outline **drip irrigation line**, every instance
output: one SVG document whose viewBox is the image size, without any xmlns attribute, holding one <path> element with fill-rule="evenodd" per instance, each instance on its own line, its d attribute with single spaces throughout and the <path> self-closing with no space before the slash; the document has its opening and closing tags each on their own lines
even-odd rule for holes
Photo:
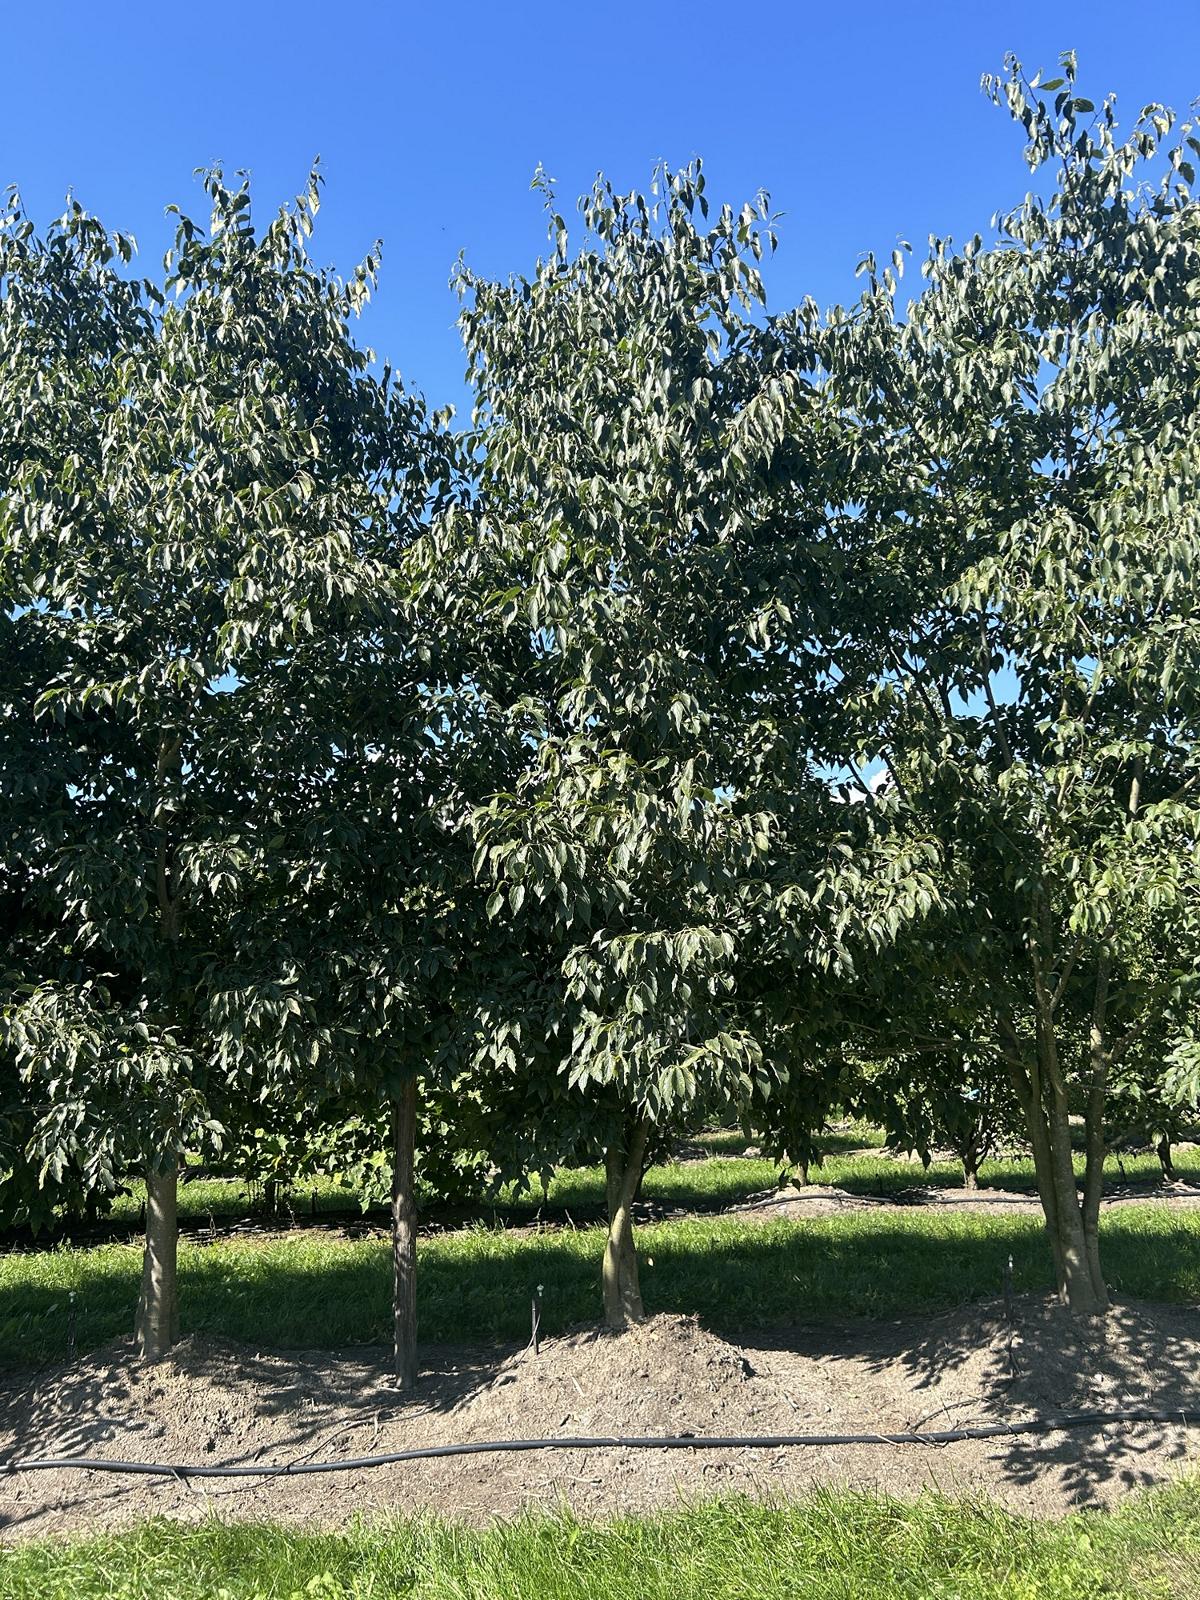
<svg viewBox="0 0 1200 1600">
<path fill-rule="evenodd" d="M 1115 1424 L 1193 1425 L 1194 1418 L 1180 1410 L 1139 1409 L 1090 1412 L 1011 1423 L 914 1432 L 779 1435 L 567 1436 L 484 1441 L 412 1448 L 388 1453 L 334 1460 L 251 1465 L 177 1464 L 81 1456 L 13 1458 L 0 1463 L 0 1474 L 55 1470 L 78 1470 L 178 1478 L 247 1478 L 362 1471 L 409 1462 L 465 1456 L 552 1450 L 640 1449 L 707 1450 L 809 1448 L 848 1446 L 931 1446 L 1068 1430 L 1100 1429 Z"/>
</svg>

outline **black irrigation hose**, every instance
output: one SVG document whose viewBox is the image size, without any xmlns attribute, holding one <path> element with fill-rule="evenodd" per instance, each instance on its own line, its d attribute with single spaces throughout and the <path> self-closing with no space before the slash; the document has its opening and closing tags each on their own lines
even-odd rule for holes
<svg viewBox="0 0 1200 1600">
<path fill-rule="evenodd" d="M 213 1465 L 156 1463 L 87 1457 L 29 1458 L 0 1462 L 0 1472 L 7 1474 L 46 1470 L 82 1470 L 181 1478 L 226 1478 L 267 1477 L 364 1470 L 413 1461 L 482 1454 L 571 1449 L 674 1449 L 693 1450 L 810 1447 L 821 1448 L 852 1445 L 937 1445 L 1074 1429 L 1100 1428 L 1115 1423 L 1146 1423 L 1190 1425 L 1188 1414 L 1178 1410 L 1130 1410 L 1111 1412 L 1093 1412 L 1014 1423 L 923 1432 L 744 1436 L 572 1436 L 492 1441 L 413 1448 L 385 1454 L 330 1461 L 269 1465 Z"/>
</svg>

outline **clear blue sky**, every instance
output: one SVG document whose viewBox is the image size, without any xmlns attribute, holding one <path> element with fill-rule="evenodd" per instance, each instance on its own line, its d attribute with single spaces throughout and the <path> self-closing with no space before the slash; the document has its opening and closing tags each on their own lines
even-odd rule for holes
<svg viewBox="0 0 1200 1600">
<path fill-rule="evenodd" d="M 305 0 L 210 0 L 204 5 L 149 6 L 142 0 L 7 0 L 0 102 L 0 183 L 18 182 L 39 221 L 57 212 L 67 188 L 111 225 L 136 233 L 146 268 L 155 267 L 170 234 L 162 210 L 170 200 L 204 213 L 192 169 L 215 160 L 250 170 L 262 211 L 300 189 L 312 156 L 320 154 L 329 185 L 314 252 L 345 271 L 379 235 L 385 243 L 383 288 L 365 323 L 365 337 L 434 402 L 461 401 L 461 363 L 447 278 L 458 250 L 493 275 L 528 269 L 544 244 L 544 219 L 529 179 L 540 160 L 570 203 L 601 167 L 623 188 L 643 184 L 654 161 L 705 158 L 711 195 L 739 202 L 763 185 L 787 218 L 768 286 L 778 309 L 811 292 L 821 302 L 853 294 L 853 265 L 864 250 L 890 251 L 897 237 L 971 233 L 1027 187 L 1016 130 L 980 96 L 978 78 L 1012 49 L 1031 67 L 1050 68 L 1064 47 L 1078 51 L 1082 91 L 1096 99 L 1112 88 L 1126 116 L 1154 98 L 1184 110 L 1200 92 L 1200 5 L 1106 0 L 923 0 L 812 4 L 804 0 L 715 5 L 708 0 L 565 0 L 535 7 L 516 0 L 328 4 Z"/>
</svg>

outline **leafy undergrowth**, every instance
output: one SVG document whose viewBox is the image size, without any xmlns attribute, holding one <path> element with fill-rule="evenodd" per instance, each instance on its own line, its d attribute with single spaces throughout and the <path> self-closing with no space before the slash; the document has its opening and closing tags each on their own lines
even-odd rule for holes
<svg viewBox="0 0 1200 1600">
<path fill-rule="evenodd" d="M 272 1526 L 152 1523 L 126 1534 L 63 1544 L 46 1542 L 0 1553 L 0 1595 L 18 1600 L 328 1600 L 676 1600 L 720 1594 L 727 1600 L 789 1600 L 808 1593 L 835 1600 L 882 1594 L 901 1600 L 1135 1600 L 1191 1600 L 1200 1590 L 1200 1527 L 1195 1486 L 1181 1485 L 1132 1499 L 1115 1515 L 1080 1513 L 1056 1523 L 1019 1519 L 983 1504 L 965 1505 L 929 1495 L 910 1505 L 861 1494 L 822 1492 L 799 1504 L 768 1507 L 741 1500 L 707 1502 L 661 1516 L 586 1524 L 566 1515 L 529 1517 L 480 1532 L 433 1520 L 305 1534 Z"/>
<path fill-rule="evenodd" d="M 960 1214 L 906 1207 L 895 1211 L 856 1211 L 822 1218 L 760 1222 L 725 1216 L 687 1218 L 638 1229 L 647 1311 L 697 1312 L 712 1328 L 729 1331 L 804 1321 L 930 1312 L 1001 1294 L 1010 1254 L 1017 1292 L 1051 1289 L 1050 1256 L 1040 1221 L 1035 1215 Z M 274 1348 L 330 1348 L 384 1340 L 389 1331 L 390 1267 L 386 1240 L 311 1232 L 183 1242 L 179 1250 L 182 1327 Z M 531 1293 L 541 1285 L 546 1334 L 599 1318 L 602 1233 L 598 1228 L 510 1231 L 476 1227 L 422 1239 L 419 1249 L 421 1335 L 428 1342 L 487 1342 L 528 1337 Z M 93 1349 L 129 1331 L 141 1267 L 140 1246 L 130 1243 L 0 1255 L 0 1363 L 23 1369 L 67 1355 L 73 1291 L 76 1349 Z M 1104 1259 L 1112 1288 L 1120 1296 L 1179 1302 L 1200 1301 L 1200 1212 L 1145 1203 L 1108 1213 L 1101 1221 Z"/>
</svg>

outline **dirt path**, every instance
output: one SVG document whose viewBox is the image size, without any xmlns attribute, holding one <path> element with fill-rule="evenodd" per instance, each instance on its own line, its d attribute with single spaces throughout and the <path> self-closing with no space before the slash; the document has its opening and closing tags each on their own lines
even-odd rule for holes
<svg viewBox="0 0 1200 1600">
<path fill-rule="evenodd" d="M 1085 1336 L 1054 1305 L 1035 1298 L 1019 1302 L 1012 1326 L 999 1307 L 973 1307 L 932 1319 L 813 1328 L 725 1343 L 690 1318 L 660 1317 L 622 1337 L 588 1330 L 547 1342 L 541 1351 L 430 1349 L 418 1398 L 405 1401 L 392 1389 L 381 1350 L 261 1353 L 226 1342 L 191 1338 L 158 1367 L 139 1368 L 123 1341 L 78 1363 L 0 1386 L 0 1459 L 69 1453 L 191 1462 L 281 1462 L 384 1452 L 420 1444 L 570 1434 L 887 1432 L 991 1422 L 1137 1403 L 1200 1412 L 1200 1309 L 1127 1304 Z M 344 1474 L 222 1484 L 60 1472 L 0 1475 L 0 1534 L 5 1540 L 122 1526 L 150 1515 L 267 1519 L 331 1525 L 351 1516 L 432 1510 L 478 1522 L 565 1500 L 586 1515 L 672 1504 L 681 1493 L 799 1494 L 819 1483 L 850 1483 L 908 1497 L 933 1484 L 950 1493 L 988 1493 L 1019 1512 L 1054 1516 L 1075 1505 L 1108 1505 L 1128 1489 L 1164 1479 L 1198 1458 L 1200 1432 L 1143 1427 L 941 1446 L 688 1452 L 570 1451 L 453 1459 Z"/>
<path fill-rule="evenodd" d="M 846 1210 L 901 1210 L 914 1208 L 984 1214 L 1027 1214 L 1042 1217 L 1040 1203 L 1036 1195 L 1000 1189 L 979 1188 L 972 1190 L 931 1185 L 914 1185 L 879 1195 L 858 1193 L 830 1185 L 811 1184 L 801 1188 L 786 1186 L 768 1195 L 754 1196 L 742 1203 L 728 1208 L 729 1214 L 750 1220 L 815 1217 Z M 1200 1186 L 1179 1182 L 1167 1185 L 1131 1184 L 1108 1192 L 1100 1202 L 1104 1210 L 1149 1203 L 1176 1209 L 1192 1209 L 1200 1206 Z"/>
</svg>

